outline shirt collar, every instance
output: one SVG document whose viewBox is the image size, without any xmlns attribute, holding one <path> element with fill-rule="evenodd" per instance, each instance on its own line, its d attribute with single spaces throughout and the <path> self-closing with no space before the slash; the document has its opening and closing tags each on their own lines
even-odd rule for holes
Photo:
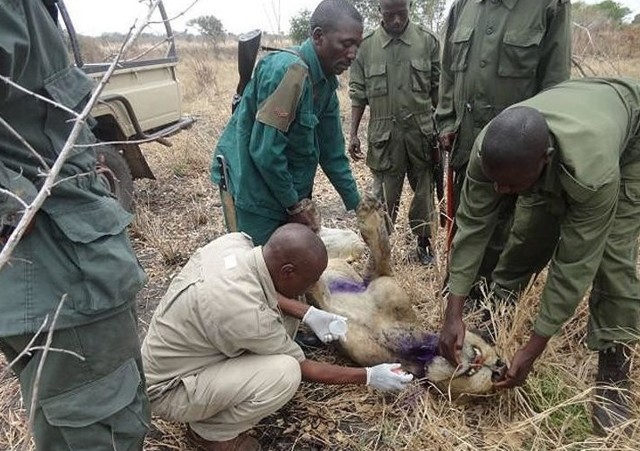
<svg viewBox="0 0 640 451">
<path fill-rule="evenodd" d="M 558 191 L 560 184 L 558 176 L 559 164 L 560 159 L 555 138 L 552 137 L 553 150 L 550 156 L 549 162 L 546 165 L 538 181 L 531 191 L 536 192 L 554 193 Z"/>
<path fill-rule="evenodd" d="M 497 0 L 495 1 L 501 2 L 510 10 L 512 10 L 518 0 Z M 475 0 L 477 4 L 478 3 L 481 3 L 488 0 Z"/>
<path fill-rule="evenodd" d="M 396 38 L 392 36 L 386 31 L 380 22 L 380 28 L 382 43 L 382 47 L 384 48 L 391 42 L 395 39 L 399 40 L 405 44 L 411 46 L 412 42 L 416 42 L 416 31 L 415 26 L 410 20 L 404 31 L 401 35 Z"/>
<path fill-rule="evenodd" d="M 308 67 L 311 80 L 313 85 L 323 82 L 328 82 L 330 86 L 334 90 L 338 88 L 338 78 L 334 75 L 326 76 L 323 70 L 312 42 L 311 38 L 308 38 L 298 49 L 299 52 L 302 58 Z"/>
<path fill-rule="evenodd" d="M 268 304 L 271 309 L 278 309 L 277 292 L 263 256 L 262 250 L 263 250 L 262 246 L 258 246 L 250 250 L 253 254 L 257 270 L 258 270 L 258 277 L 266 298 Z"/>
</svg>

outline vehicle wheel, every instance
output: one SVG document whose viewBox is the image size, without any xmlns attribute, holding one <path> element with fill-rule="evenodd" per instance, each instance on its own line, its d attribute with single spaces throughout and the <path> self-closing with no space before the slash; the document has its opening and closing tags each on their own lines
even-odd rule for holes
<svg viewBox="0 0 640 451">
<path fill-rule="evenodd" d="M 119 150 L 109 145 L 105 145 L 98 148 L 97 153 L 97 172 L 104 180 L 110 191 L 116 198 L 123 208 L 130 212 L 133 212 L 133 179 L 130 170 L 124 157 Z"/>
</svg>

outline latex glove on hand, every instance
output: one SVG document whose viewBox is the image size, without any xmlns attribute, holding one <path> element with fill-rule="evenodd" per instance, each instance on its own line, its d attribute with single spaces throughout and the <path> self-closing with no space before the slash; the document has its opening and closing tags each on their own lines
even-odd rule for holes
<svg viewBox="0 0 640 451">
<path fill-rule="evenodd" d="M 347 318 L 342 316 L 324 311 L 311 306 L 307 311 L 302 319 L 302 322 L 309 326 L 315 334 L 324 344 L 338 339 L 345 336 L 347 332 Z"/>
<path fill-rule="evenodd" d="M 401 364 L 397 363 L 389 364 L 388 362 L 371 367 L 366 367 L 367 377 L 367 383 L 365 384 L 382 391 L 399 391 L 405 389 L 409 383 L 413 380 L 413 375 L 402 370 L 401 368 Z"/>
</svg>

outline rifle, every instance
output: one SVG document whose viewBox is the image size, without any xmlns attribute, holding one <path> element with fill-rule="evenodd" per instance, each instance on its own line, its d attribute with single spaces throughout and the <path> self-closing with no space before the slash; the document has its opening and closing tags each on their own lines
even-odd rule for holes
<svg viewBox="0 0 640 451">
<path fill-rule="evenodd" d="M 238 39 L 238 62 L 239 82 L 232 100 L 232 114 L 240 102 L 243 93 L 247 85 L 251 79 L 258 52 L 260 49 L 262 30 L 256 29 L 249 32 L 241 34 Z"/>
<path fill-rule="evenodd" d="M 440 145 L 438 132 L 434 114 L 432 114 L 432 119 L 434 135 L 434 142 L 431 150 L 432 160 L 432 175 L 434 180 L 439 207 L 439 221 L 441 227 L 447 227 L 447 219 L 446 208 L 443 204 L 445 201 L 444 185 L 445 169 L 445 161 L 446 156 Z"/>
<path fill-rule="evenodd" d="M 220 195 L 224 219 L 227 230 L 228 233 L 237 232 L 238 230 L 235 207 L 233 197 L 229 190 L 228 181 L 229 179 L 227 163 L 223 155 L 216 155 L 216 159 L 218 163 L 220 179 L 219 185 Z"/>
</svg>

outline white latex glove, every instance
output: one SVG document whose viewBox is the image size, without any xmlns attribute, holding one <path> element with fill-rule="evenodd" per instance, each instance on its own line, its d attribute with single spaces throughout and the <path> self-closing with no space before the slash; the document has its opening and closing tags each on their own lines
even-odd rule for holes
<svg viewBox="0 0 640 451">
<path fill-rule="evenodd" d="M 345 330 L 338 332 L 333 332 L 330 328 L 330 324 L 335 321 L 338 323 L 342 322 L 342 329 L 346 324 L 347 318 L 342 316 L 324 311 L 311 306 L 307 311 L 302 319 L 303 323 L 307 324 L 315 334 L 324 344 L 338 339 L 345 336 L 347 331 Z M 335 329 L 335 325 L 331 327 Z"/>
<path fill-rule="evenodd" d="M 387 363 L 383 363 L 375 366 L 366 368 L 367 376 L 367 380 L 366 385 L 369 385 L 381 391 L 399 391 L 406 388 L 407 384 L 413 380 L 413 375 L 400 369 L 402 364 L 396 363 L 391 364 Z"/>
</svg>

